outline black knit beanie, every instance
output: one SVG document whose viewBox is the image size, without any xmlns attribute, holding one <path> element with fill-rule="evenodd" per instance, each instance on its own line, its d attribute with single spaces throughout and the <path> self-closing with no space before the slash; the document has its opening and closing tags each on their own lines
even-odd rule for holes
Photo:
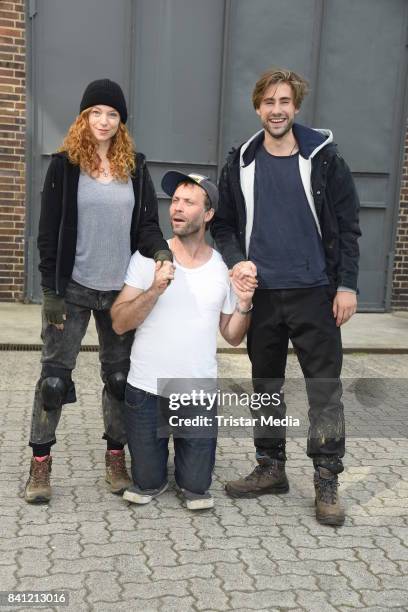
<svg viewBox="0 0 408 612">
<path fill-rule="evenodd" d="M 111 107 L 118 111 L 120 115 L 121 121 L 125 124 L 127 120 L 127 108 L 125 98 L 121 87 L 116 83 L 108 79 L 102 79 L 91 82 L 85 89 L 80 106 L 80 112 L 88 108 L 99 104 L 103 104 Z"/>
</svg>

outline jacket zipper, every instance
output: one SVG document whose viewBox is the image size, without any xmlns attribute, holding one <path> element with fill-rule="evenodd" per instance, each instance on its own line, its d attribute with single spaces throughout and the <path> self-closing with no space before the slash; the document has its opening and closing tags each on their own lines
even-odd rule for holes
<svg viewBox="0 0 408 612">
<path fill-rule="evenodd" d="M 240 205 L 241 211 L 237 210 L 239 218 L 241 216 L 238 229 L 239 236 L 244 253 L 247 255 L 246 250 L 245 234 L 246 220 L 246 205 L 245 200 L 240 184 L 235 180 L 233 168 L 231 163 L 229 166 L 229 172 L 230 176 L 229 179 L 237 202 Z"/>
<path fill-rule="evenodd" d="M 142 200 L 143 190 L 143 181 L 144 175 L 145 159 L 144 159 L 141 165 L 140 170 L 139 186 L 138 203 L 138 207 L 136 212 L 135 223 L 135 233 L 136 231 L 137 233 L 141 215 Z"/>
<path fill-rule="evenodd" d="M 63 179 L 62 202 L 61 218 L 59 227 L 58 238 L 57 254 L 56 263 L 55 284 L 56 294 L 60 295 L 59 279 L 60 275 L 60 269 L 62 250 L 62 231 L 64 223 L 65 213 L 66 209 L 67 187 L 68 174 L 66 165 L 66 161 L 64 158 L 64 164 L 63 173 L 64 171 Z"/>
</svg>

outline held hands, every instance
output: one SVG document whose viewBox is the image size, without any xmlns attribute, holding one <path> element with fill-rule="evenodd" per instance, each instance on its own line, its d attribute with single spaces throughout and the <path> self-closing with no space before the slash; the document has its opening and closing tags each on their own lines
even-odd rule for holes
<svg viewBox="0 0 408 612">
<path fill-rule="evenodd" d="M 169 285 L 174 278 L 174 273 L 175 269 L 173 264 L 169 261 L 157 261 L 155 265 L 155 273 L 153 282 L 150 289 L 155 292 L 158 296 L 162 294 Z"/>
<path fill-rule="evenodd" d="M 254 291 L 258 285 L 256 278 L 257 272 L 256 266 L 250 261 L 241 261 L 234 266 L 230 272 L 231 280 L 241 308 L 246 309 L 250 307 Z M 336 320 L 336 325 L 339 327 L 348 321 L 355 313 L 357 309 L 357 297 L 355 293 L 346 291 L 338 291 L 333 302 L 333 315 Z"/>
<path fill-rule="evenodd" d="M 252 299 L 254 292 L 255 288 L 242 290 L 237 282 L 234 278 L 232 269 L 229 273 L 232 285 L 236 296 L 238 301 L 238 305 L 241 311 L 247 311 L 251 308 L 252 304 Z"/>
<path fill-rule="evenodd" d="M 334 299 L 333 304 L 333 315 L 336 319 L 336 323 L 337 327 L 339 327 L 348 321 L 357 310 L 357 296 L 353 292 L 343 291 L 338 291 Z"/>
<path fill-rule="evenodd" d="M 234 265 L 234 266 L 230 272 L 231 279 L 233 283 L 234 289 L 238 295 L 237 291 L 248 292 L 252 291 L 251 298 L 255 289 L 258 285 L 257 278 L 256 280 L 257 270 L 255 264 L 250 261 L 242 261 Z"/>
</svg>

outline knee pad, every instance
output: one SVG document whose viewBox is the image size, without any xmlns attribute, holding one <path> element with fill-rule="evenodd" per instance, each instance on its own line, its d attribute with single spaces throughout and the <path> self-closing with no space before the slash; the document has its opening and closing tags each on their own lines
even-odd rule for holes
<svg viewBox="0 0 408 612">
<path fill-rule="evenodd" d="M 110 374 L 107 378 L 106 383 L 106 388 L 109 393 L 118 400 L 123 401 L 125 397 L 125 391 L 127 379 L 127 375 L 122 372 L 115 372 Z"/>
<path fill-rule="evenodd" d="M 67 392 L 68 388 L 67 382 L 59 377 L 47 377 L 42 380 L 40 389 L 44 407 L 46 411 L 56 410 L 61 408 Z"/>
</svg>

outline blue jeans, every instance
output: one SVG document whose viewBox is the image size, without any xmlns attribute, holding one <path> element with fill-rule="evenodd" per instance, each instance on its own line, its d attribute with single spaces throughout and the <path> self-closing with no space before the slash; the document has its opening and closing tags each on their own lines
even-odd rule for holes
<svg viewBox="0 0 408 612">
<path fill-rule="evenodd" d="M 171 429 L 168 424 L 170 417 L 176 414 L 168 408 L 168 400 L 126 384 L 124 420 L 131 459 L 132 478 L 136 487 L 143 491 L 154 491 L 161 488 L 167 481 L 168 443 Z M 175 479 L 178 487 L 200 495 L 204 494 L 210 488 L 215 461 L 216 441 L 215 428 L 186 427 L 188 428 L 177 427 L 177 433 L 174 437 L 175 459 Z M 187 415 L 192 416 L 191 410 Z M 183 416 L 187 414 L 185 409 Z M 181 416 L 180 411 L 177 416 Z"/>
</svg>

